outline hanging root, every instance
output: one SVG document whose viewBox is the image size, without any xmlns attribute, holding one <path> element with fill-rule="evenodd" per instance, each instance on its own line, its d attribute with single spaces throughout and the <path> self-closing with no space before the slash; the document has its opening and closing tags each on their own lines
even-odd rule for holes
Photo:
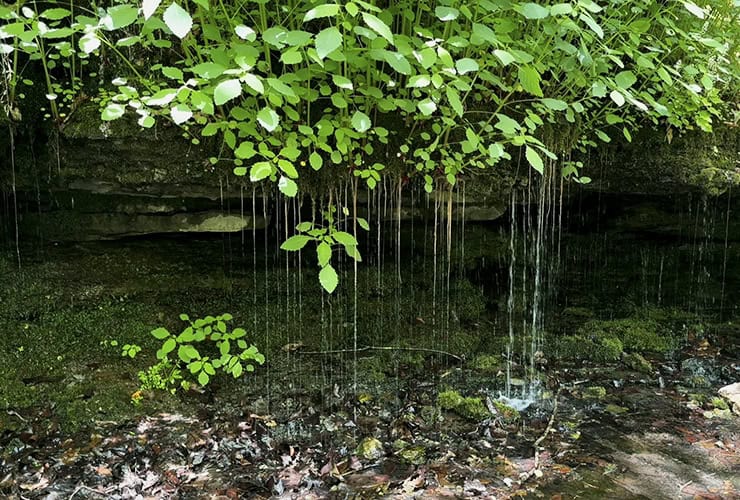
<svg viewBox="0 0 740 500">
<path fill-rule="evenodd" d="M 297 354 L 310 355 L 327 355 L 334 354 L 351 353 L 369 351 L 403 351 L 422 352 L 443 355 L 456 360 L 461 363 L 464 363 L 464 358 L 460 356 L 441 350 L 422 348 L 383 346 L 368 346 L 356 349 L 327 350 L 329 351 L 298 351 Z"/>
<path fill-rule="evenodd" d="M 534 451 L 534 465 L 531 470 L 520 475 L 520 481 L 522 485 L 533 476 L 539 477 L 543 474 L 540 470 L 539 455 L 539 446 L 546 438 L 552 430 L 557 412 L 559 396 L 562 389 L 562 385 L 558 389 L 554 397 L 554 403 L 553 410 L 546 428 L 540 437 L 533 443 Z"/>
</svg>

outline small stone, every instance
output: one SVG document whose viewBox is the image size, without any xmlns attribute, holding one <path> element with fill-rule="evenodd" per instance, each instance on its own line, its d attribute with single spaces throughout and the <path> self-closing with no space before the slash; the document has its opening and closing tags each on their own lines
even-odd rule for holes
<svg viewBox="0 0 740 500">
<path fill-rule="evenodd" d="M 718 392 L 721 397 L 728 401 L 728 402 L 732 408 L 732 410 L 736 415 L 740 415 L 740 382 L 737 382 L 720 388 Z"/>
<path fill-rule="evenodd" d="M 361 441 L 356 450 L 357 455 L 367 460 L 377 460 L 384 455 L 384 450 L 382 442 L 377 439 L 369 436 Z"/>
<path fill-rule="evenodd" d="M 405 449 L 400 452 L 400 455 L 403 460 L 413 465 L 419 465 L 424 464 L 426 460 L 425 449 L 421 446 L 414 446 L 409 448 Z"/>
</svg>

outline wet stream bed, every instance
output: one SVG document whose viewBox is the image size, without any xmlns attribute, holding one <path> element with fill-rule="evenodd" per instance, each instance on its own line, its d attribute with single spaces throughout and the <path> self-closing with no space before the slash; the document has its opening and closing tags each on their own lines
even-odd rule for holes
<svg viewBox="0 0 740 500">
<path fill-rule="evenodd" d="M 300 283 L 290 283 L 286 267 L 265 268 L 229 255 L 224 242 L 130 241 L 125 244 L 95 243 L 54 248 L 41 258 L 29 251 L 20 272 L 10 260 L 2 263 L 0 317 L 2 321 L 0 385 L 0 495 L 4 498 L 475 498 L 617 499 L 740 498 L 740 419 L 717 395 L 718 387 L 740 380 L 740 330 L 732 321 L 702 321 L 664 309 L 648 309 L 653 319 L 636 321 L 637 326 L 660 324 L 663 333 L 677 316 L 682 324 L 665 343 L 653 333 L 635 340 L 637 327 L 625 333 L 611 359 L 594 360 L 572 354 L 572 343 L 589 343 L 595 314 L 573 306 L 545 321 L 560 321 L 567 343 L 547 344 L 538 363 L 539 397 L 520 411 L 499 402 L 506 385 L 505 330 L 496 319 L 501 297 L 474 302 L 486 287 L 465 285 L 448 306 L 449 327 L 442 332 L 435 323 L 421 276 L 411 298 L 385 287 L 386 276 L 372 266 L 360 291 L 374 310 L 360 313 L 359 352 L 351 352 L 347 302 L 300 299 Z M 161 324 L 175 329 L 179 313 L 203 314 L 230 312 L 265 354 L 268 362 L 243 378 L 218 380 L 207 386 L 175 394 L 148 390 L 137 406 L 130 399 L 138 390 L 137 373 L 151 363 L 158 344 L 147 333 Z M 143 352 L 134 359 L 121 356 L 121 344 L 140 343 Z M 602 329 L 633 325 L 626 320 L 600 324 Z M 608 346 L 599 337 L 583 349 Z M 513 363 L 515 377 L 525 369 Z M 267 299 L 266 289 L 280 291 Z M 521 380 L 510 379 L 515 392 Z"/>
</svg>

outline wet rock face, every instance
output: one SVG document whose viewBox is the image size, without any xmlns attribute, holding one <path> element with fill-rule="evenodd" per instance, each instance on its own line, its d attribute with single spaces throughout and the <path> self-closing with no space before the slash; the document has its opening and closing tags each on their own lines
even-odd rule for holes
<svg viewBox="0 0 740 500">
<path fill-rule="evenodd" d="M 731 406 L 733 411 L 736 415 L 740 415 L 740 382 L 721 387 L 718 392 L 720 396 L 727 400 Z"/>
</svg>

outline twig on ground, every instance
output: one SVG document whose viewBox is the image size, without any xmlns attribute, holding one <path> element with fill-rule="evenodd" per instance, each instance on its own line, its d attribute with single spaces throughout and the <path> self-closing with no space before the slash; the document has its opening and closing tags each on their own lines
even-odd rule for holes
<svg viewBox="0 0 740 500">
<path fill-rule="evenodd" d="M 547 425 L 543 433 L 533 444 L 534 450 L 534 465 L 531 470 L 521 475 L 520 478 L 522 484 L 531 478 L 532 476 L 537 475 L 540 467 L 539 460 L 539 445 L 544 441 L 551 431 L 553 427 L 558 408 L 558 401 L 562 386 L 560 386 L 557 391 L 554 397 L 554 403 L 553 410 Z"/>
<path fill-rule="evenodd" d="M 103 497 L 105 497 L 112 491 L 116 489 L 116 486 L 109 487 L 102 491 L 100 491 L 85 485 L 79 485 L 70 496 L 68 500 L 72 500 L 75 495 L 81 491 L 84 490 L 94 493 Z"/>
</svg>

